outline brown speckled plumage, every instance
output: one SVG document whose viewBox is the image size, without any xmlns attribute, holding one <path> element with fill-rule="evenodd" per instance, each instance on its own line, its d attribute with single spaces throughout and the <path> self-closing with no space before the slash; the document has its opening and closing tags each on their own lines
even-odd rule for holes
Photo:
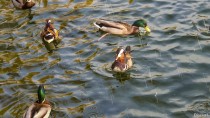
<svg viewBox="0 0 210 118">
<path fill-rule="evenodd" d="M 17 8 L 20 9 L 28 9 L 32 8 L 35 4 L 36 3 L 31 0 L 12 0 L 13 5 Z"/>
<path fill-rule="evenodd" d="M 125 50 L 121 49 L 123 48 L 118 48 L 118 50 L 116 52 L 116 58 L 111 67 L 112 70 L 116 72 L 124 72 L 132 67 L 133 64 L 131 54 L 131 50 L 130 46 L 127 46 Z"/>
</svg>

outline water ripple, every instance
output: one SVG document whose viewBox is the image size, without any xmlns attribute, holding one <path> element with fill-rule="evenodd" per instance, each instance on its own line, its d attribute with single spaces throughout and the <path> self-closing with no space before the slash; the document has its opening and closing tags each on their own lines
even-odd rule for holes
<svg viewBox="0 0 210 118">
<path fill-rule="evenodd" d="M 209 6 L 208 1 L 204 0 L 184 1 L 144 0 L 140 1 L 130 0 L 79 0 L 75 1 L 59 0 L 35 0 L 37 5 L 30 10 L 16 10 L 11 3 L 11 1 L 0 1 L 0 49 L 1 47 L 0 56 L 0 98 L 0 117 L 21 117 L 29 105 L 37 99 L 36 93 L 38 84 L 45 84 L 47 98 L 53 106 L 51 117 L 61 117 L 65 118 L 74 117 L 117 117 L 134 117 L 138 118 L 153 117 L 157 118 L 170 117 L 193 117 L 195 113 L 200 114 L 208 113 L 209 109 L 209 72 L 210 66 L 209 61 L 209 23 Z M 98 42 L 96 41 L 103 33 L 94 28 L 93 22 L 95 18 L 102 18 L 123 21 L 131 24 L 136 20 L 140 18 L 146 19 L 152 31 L 148 36 L 142 37 L 137 35 L 131 36 L 122 36 L 108 35 Z M 40 34 L 44 27 L 46 18 L 51 18 L 55 27 L 59 30 L 62 41 L 57 50 L 52 53 L 48 53 L 41 41 Z M 121 74 L 112 72 L 110 67 L 114 59 L 117 48 L 121 46 L 125 47 L 131 45 L 134 65 L 131 69 L 126 72 Z"/>
</svg>

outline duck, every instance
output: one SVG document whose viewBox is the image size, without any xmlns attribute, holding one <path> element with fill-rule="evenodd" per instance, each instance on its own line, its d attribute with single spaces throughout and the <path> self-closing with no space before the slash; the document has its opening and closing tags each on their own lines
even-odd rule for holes
<svg viewBox="0 0 210 118">
<path fill-rule="evenodd" d="M 17 8 L 20 9 L 28 9 L 32 8 L 35 4 L 36 3 L 31 0 L 12 0 L 13 5 Z"/>
<path fill-rule="evenodd" d="M 150 33 L 151 31 L 148 25 L 147 24 L 146 20 L 142 19 L 137 20 L 131 25 L 127 23 L 118 21 L 114 21 L 102 19 L 95 19 L 97 20 L 93 23 L 96 28 L 104 32 L 106 32 L 106 34 L 102 35 L 98 40 L 102 39 L 104 37 L 109 34 L 120 35 L 129 35 L 138 34 L 143 35 L 147 33 Z"/>
<path fill-rule="evenodd" d="M 121 47 L 117 49 L 116 53 L 116 57 L 114 62 L 112 63 L 111 68 L 114 72 L 124 72 L 129 69 L 133 66 L 133 63 L 131 53 L 131 47 L 129 46 L 127 46 L 124 51 L 123 47 L 122 49 Z"/>
<path fill-rule="evenodd" d="M 31 105 L 24 114 L 23 118 L 48 118 L 50 114 L 51 110 L 52 109 L 50 104 L 45 98 L 45 90 L 43 85 L 39 85 L 37 93 L 38 95 L 38 100 Z"/>
<path fill-rule="evenodd" d="M 53 25 L 51 20 L 50 19 L 46 19 L 46 24 L 43 30 L 40 35 L 41 39 L 42 39 L 43 43 L 47 49 L 47 50 L 51 52 L 53 50 L 57 48 L 57 46 L 61 41 L 61 39 L 59 37 L 59 33 L 57 29 L 55 29 L 54 25 Z"/>
</svg>

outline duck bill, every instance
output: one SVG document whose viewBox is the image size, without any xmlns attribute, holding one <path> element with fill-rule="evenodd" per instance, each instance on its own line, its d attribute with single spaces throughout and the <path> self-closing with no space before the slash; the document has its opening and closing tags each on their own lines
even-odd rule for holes
<svg viewBox="0 0 210 118">
<path fill-rule="evenodd" d="M 149 27 L 147 25 L 145 28 L 146 32 L 150 33 L 151 31 Z"/>
</svg>

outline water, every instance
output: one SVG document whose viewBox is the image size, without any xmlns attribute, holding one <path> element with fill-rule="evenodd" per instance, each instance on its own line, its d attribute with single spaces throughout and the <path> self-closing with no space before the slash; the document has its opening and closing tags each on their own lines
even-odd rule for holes
<svg viewBox="0 0 210 118">
<path fill-rule="evenodd" d="M 51 118 L 77 118 L 82 117 L 87 118 L 91 117 L 118 118 L 185 118 L 203 115 L 208 115 L 210 107 L 209 101 L 210 67 L 209 56 L 210 58 L 209 48 L 209 30 L 210 20 L 209 22 L 210 5 L 208 0 L 178 0 L 174 1 L 154 0 L 74 0 L 36 0 L 36 6 L 29 10 L 15 10 L 9 0 L 2 0 L 0 3 L 0 66 L 0 117 L 7 118 L 21 117 L 30 104 L 34 102 L 37 98 L 36 92 L 38 84 L 45 84 L 47 98 L 53 106 L 51 113 Z M 112 19 L 131 23 L 140 18 L 146 19 L 152 30 L 151 34 L 145 37 L 133 36 L 120 36 L 108 35 L 99 42 L 95 42 L 102 34 L 95 29 L 92 23 L 95 18 L 101 18 Z M 62 42 L 59 49 L 50 55 L 43 45 L 40 36 L 46 18 L 51 18 L 62 37 Z M 118 74 L 111 72 L 110 66 L 114 59 L 116 49 L 120 46 L 126 46 L 131 45 L 134 64 L 133 68 L 123 74 Z"/>
</svg>

